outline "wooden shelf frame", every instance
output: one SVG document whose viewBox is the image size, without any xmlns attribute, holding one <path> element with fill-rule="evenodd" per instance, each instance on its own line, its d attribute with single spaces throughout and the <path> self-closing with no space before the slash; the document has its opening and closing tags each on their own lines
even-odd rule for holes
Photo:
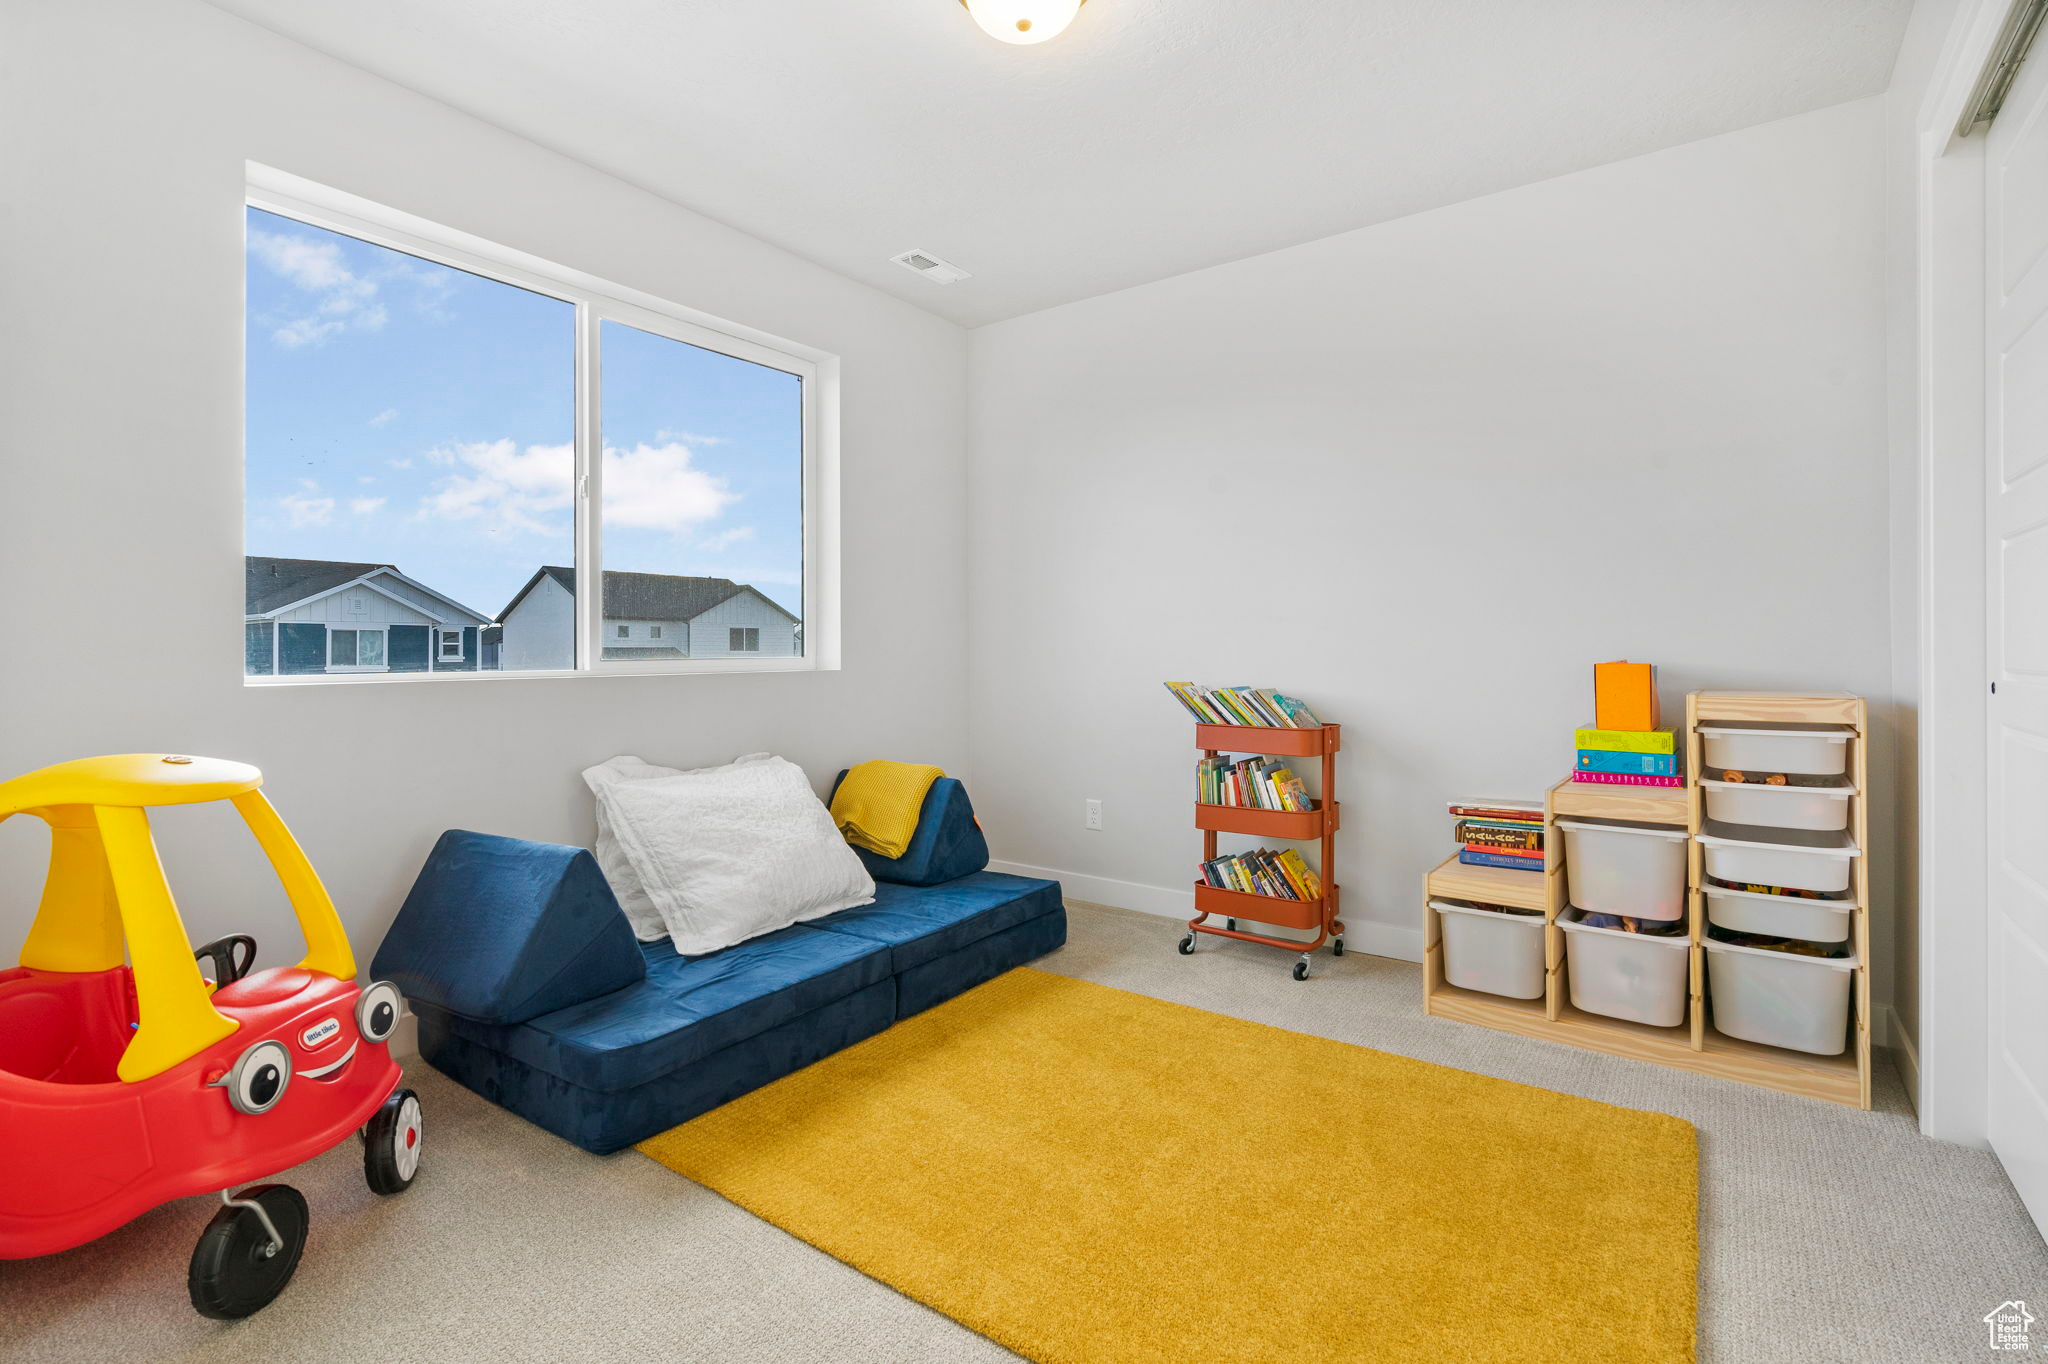
<svg viewBox="0 0 2048 1364">
<path fill-rule="evenodd" d="M 1865 1109 L 1871 1106 L 1867 707 L 1863 698 L 1840 692 L 1798 695 L 1702 691 L 1688 694 L 1685 719 L 1686 785 L 1674 788 L 1638 787 L 1561 781 L 1545 795 L 1545 861 L 1541 872 L 1463 866 L 1454 855 L 1426 875 L 1424 896 L 1541 909 L 1545 916 L 1545 993 L 1539 1000 L 1514 1000 L 1453 987 L 1444 978 L 1439 915 L 1425 905 L 1424 1010 L 1428 1014 Z M 1757 1044 L 1726 1036 L 1712 1028 L 1707 965 L 1703 860 L 1697 837 L 1704 826 L 1700 724 L 1718 721 L 1839 725 L 1851 730 L 1849 771 L 1857 792 L 1851 799 L 1850 830 L 1863 855 L 1852 860 L 1854 976 L 1848 1045 L 1841 1055 L 1828 1057 Z M 1562 837 L 1555 825 L 1560 815 L 1682 828 L 1688 833 L 1687 867 L 1688 993 L 1684 1022 L 1673 1028 L 1658 1028 L 1584 1012 L 1570 1004 L 1567 954 L 1558 917 L 1569 904 L 1569 879 Z"/>
<path fill-rule="evenodd" d="M 1342 955 L 1344 925 L 1339 917 L 1340 889 L 1337 883 L 1335 836 L 1341 824 L 1341 804 L 1335 799 L 1336 759 L 1343 743 L 1340 724 L 1294 729 L 1197 724 L 1196 748 L 1205 758 L 1230 753 L 1319 759 L 1320 789 L 1316 810 L 1293 812 L 1195 802 L 1195 826 L 1203 835 L 1203 861 L 1218 857 L 1218 833 L 1240 834 L 1256 838 L 1319 844 L 1317 873 L 1323 884 L 1321 900 L 1297 901 L 1227 890 L 1195 882 L 1195 917 L 1188 921 L 1189 936 L 1182 948 L 1186 951 L 1199 934 L 1257 943 L 1301 954 L 1295 978 L 1303 978 L 1312 954 L 1327 942 L 1335 955 Z M 1236 927 L 1238 920 L 1316 933 L 1312 940 L 1298 941 L 1249 932 Z M 1217 916 L 1227 920 L 1223 927 L 1208 921 Z"/>
</svg>

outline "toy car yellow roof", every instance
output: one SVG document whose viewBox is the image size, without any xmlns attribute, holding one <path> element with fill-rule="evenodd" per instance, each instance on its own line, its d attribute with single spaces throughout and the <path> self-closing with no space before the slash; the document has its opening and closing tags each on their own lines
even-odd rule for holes
<svg viewBox="0 0 2048 1364">
<path fill-rule="evenodd" d="M 331 899 L 305 854 L 261 791 L 261 771 L 246 764 L 174 754 L 120 754 L 60 763 L 0 783 L 0 821 L 19 813 L 34 814 L 52 827 L 52 854 L 42 900 L 20 955 L 21 966 L 53 972 L 98 972 L 130 965 L 137 998 L 138 1026 L 116 1069 L 120 1080 L 132 1082 L 162 1073 L 236 1030 L 238 1024 L 213 1008 L 155 849 L 145 809 L 226 800 L 235 806 L 280 878 L 309 949 L 298 966 L 346 980 L 355 977 L 355 962 Z"/>
<path fill-rule="evenodd" d="M 87 758 L 52 765 L 0 783 L 0 817 L 32 809 L 69 806 L 156 807 L 226 800 L 262 786 L 261 771 L 250 765 L 217 759 L 139 753 Z"/>
</svg>

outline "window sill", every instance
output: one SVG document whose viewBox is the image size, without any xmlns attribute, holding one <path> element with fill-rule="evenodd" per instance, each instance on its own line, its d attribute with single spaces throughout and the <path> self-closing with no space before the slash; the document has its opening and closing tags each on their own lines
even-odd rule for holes
<svg viewBox="0 0 2048 1364">
<path fill-rule="evenodd" d="M 705 659 L 643 664 L 608 662 L 589 669 L 557 670 L 463 670 L 412 672 L 373 670 L 293 675 L 243 675 L 243 685 L 253 688 L 286 688 L 323 685 L 493 683 L 591 678 L 733 675 L 838 671 L 838 666 L 804 658 L 767 658 L 763 659 Z"/>
</svg>

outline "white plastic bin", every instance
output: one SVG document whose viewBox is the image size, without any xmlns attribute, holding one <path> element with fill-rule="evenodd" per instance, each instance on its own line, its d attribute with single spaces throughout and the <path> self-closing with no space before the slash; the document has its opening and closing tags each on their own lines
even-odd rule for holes
<svg viewBox="0 0 2048 1364">
<path fill-rule="evenodd" d="M 1848 1010 L 1856 957 L 1818 958 L 1709 940 L 1706 944 L 1713 1027 L 1727 1036 L 1819 1055 L 1839 1055 L 1846 1049 Z"/>
<path fill-rule="evenodd" d="M 1444 978 L 1453 986 L 1518 999 L 1535 999 L 1545 994 L 1544 920 L 1542 914 L 1515 915 L 1434 898 L 1427 903 L 1440 917 Z"/>
<path fill-rule="evenodd" d="M 1584 1011 L 1664 1027 L 1676 1026 L 1684 1020 L 1687 991 L 1689 938 L 1684 934 L 1662 937 L 1588 926 L 1581 921 L 1582 911 L 1572 908 L 1557 920 L 1565 932 L 1570 994 L 1573 1006 Z"/>
<path fill-rule="evenodd" d="M 1709 923 L 1725 929 L 1826 943 L 1846 942 L 1850 935 L 1853 906 L 1849 900 L 1819 900 L 1794 896 L 1776 895 L 1708 886 L 1704 888 Z"/>
<path fill-rule="evenodd" d="M 1683 912 L 1686 877 L 1686 834 L 1685 830 L 1559 819 L 1556 824 L 1564 831 L 1566 873 L 1570 902 L 1584 911 L 1663 921 L 1678 919 Z"/>
<path fill-rule="evenodd" d="M 1746 771 L 1796 773 L 1808 775 L 1839 775 L 1847 770 L 1847 746 L 1854 733 L 1846 728 L 1778 727 L 1762 725 L 1699 725 L 1703 742 L 1703 767 L 1708 771 L 1731 768 Z"/>
<path fill-rule="evenodd" d="M 1827 894 L 1845 891 L 1850 885 L 1852 860 L 1861 854 L 1846 832 L 1763 828 L 1715 823 L 1697 837 L 1703 848 L 1705 874 L 1725 882 L 1760 884 L 1806 890 Z"/>
<path fill-rule="evenodd" d="M 1754 782 L 1735 783 L 1703 777 L 1699 783 L 1703 790 L 1707 818 L 1731 824 L 1824 831 L 1847 829 L 1849 824 L 1850 802 L 1857 789 L 1847 782 L 1834 786 L 1771 785 Z"/>
</svg>

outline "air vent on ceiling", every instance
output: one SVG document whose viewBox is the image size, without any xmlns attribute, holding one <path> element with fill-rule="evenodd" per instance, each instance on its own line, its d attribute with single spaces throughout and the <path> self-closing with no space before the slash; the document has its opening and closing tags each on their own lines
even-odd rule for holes
<svg viewBox="0 0 2048 1364">
<path fill-rule="evenodd" d="M 890 259 L 928 280 L 940 284 L 951 284 L 970 277 L 968 272 L 946 262 L 926 251 L 911 250 L 898 254 Z"/>
</svg>

